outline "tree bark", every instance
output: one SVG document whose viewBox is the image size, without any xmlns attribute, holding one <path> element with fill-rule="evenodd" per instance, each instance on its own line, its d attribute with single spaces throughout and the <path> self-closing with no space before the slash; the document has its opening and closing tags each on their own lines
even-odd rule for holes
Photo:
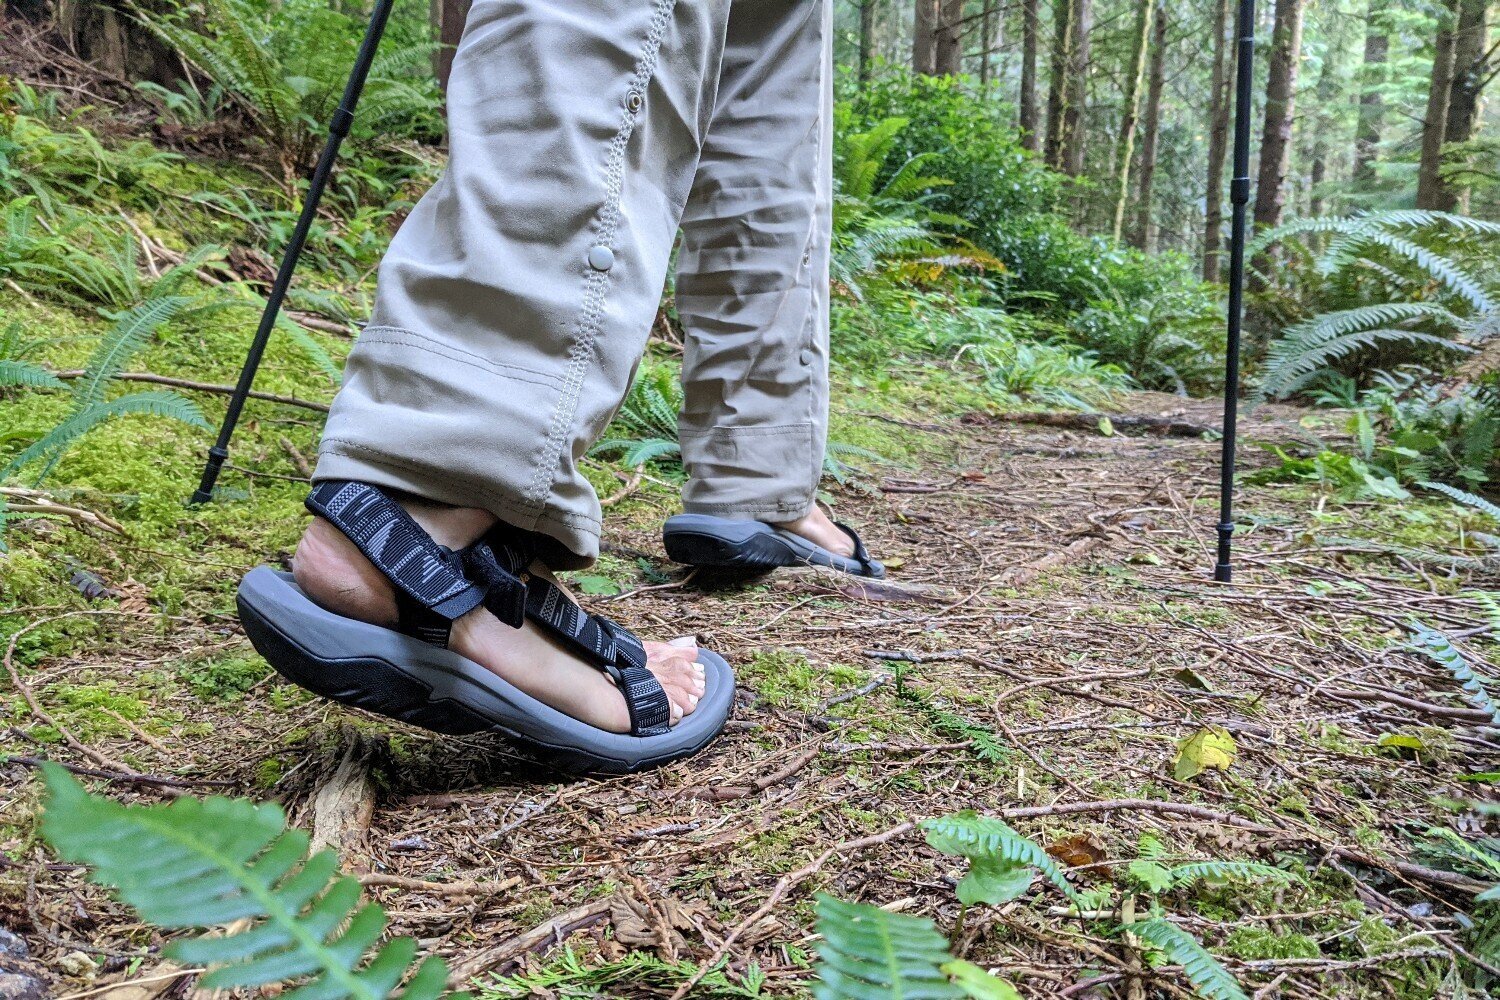
<svg viewBox="0 0 1500 1000">
<path fill-rule="evenodd" d="M 1088 73 L 1090 61 L 1090 37 L 1093 15 L 1093 0 L 1072 0 L 1075 19 L 1069 65 L 1069 94 L 1064 110 L 1064 128 L 1066 143 L 1062 168 L 1069 176 L 1078 177 L 1084 173 L 1086 136 L 1084 115 L 1086 110 Z"/>
<path fill-rule="evenodd" d="M 963 56 L 964 0 L 940 0 L 938 8 L 939 18 L 936 41 L 936 71 L 939 76 L 957 76 L 963 72 Z"/>
<path fill-rule="evenodd" d="M 1429 90 L 1423 122 L 1416 202 L 1418 208 L 1431 210 L 1438 207 L 1441 191 L 1440 171 L 1454 68 L 1454 30 L 1455 0 L 1445 0 L 1445 10 L 1440 18 L 1435 38 L 1433 63 L 1429 81 Z"/>
<path fill-rule="evenodd" d="M 1338 61 L 1341 50 L 1336 46 L 1330 46 L 1323 59 L 1316 90 L 1316 107 L 1311 116 L 1311 124 L 1313 132 L 1309 182 L 1307 187 L 1308 197 L 1307 214 L 1314 217 L 1323 215 L 1325 202 L 1322 187 L 1327 179 L 1329 150 L 1328 137 L 1333 128 L 1330 111 L 1336 103 Z"/>
<path fill-rule="evenodd" d="M 1290 164 L 1291 142 L 1295 111 L 1295 97 L 1302 39 L 1303 0 L 1276 0 L 1274 29 L 1266 94 L 1266 105 L 1254 215 L 1256 229 L 1272 228 L 1280 223 L 1286 196 L 1286 179 Z"/>
<path fill-rule="evenodd" d="M 1154 21 L 1154 0 L 1137 0 L 1137 13 L 1134 37 L 1135 43 L 1132 60 L 1128 67 L 1122 104 L 1122 119 L 1116 152 L 1116 184 L 1113 220 L 1113 239 L 1118 243 L 1122 238 L 1129 191 L 1130 170 L 1133 159 L 1140 101 L 1140 92 L 1145 81 L 1148 49 Z"/>
<path fill-rule="evenodd" d="M 433 55 L 434 69 L 440 88 L 446 93 L 456 50 L 462 35 L 470 6 L 472 0 L 429 0 L 429 10 L 434 36 L 440 44 Z"/>
<path fill-rule="evenodd" d="M 1019 99 L 1019 125 L 1023 147 L 1034 152 L 1039 151 L 1040 143 L 1037 97 L 1037 65 L 1039 34 L 1039 21 L 1038 0 L 1022 0 L 1022 58 Z"/>
<path fill-rule="evenodd" d="M 1072 33 L 1074 28 L 1074 8 L 1077 0 L 1053 0 L 1054 14 L 1054 33 L 1051 46 L 1049 87 L 1047 111 L 1047 132 L 1044 153 L 1044 162 L 1055 168 L 1060 167 L 1065 146 L 1064 138 L 1064 112 L 1069 92 L 1067 84 Z"/>
<path fill-rule="evenodd" d="M 1168 11 L 1165 0 L 1158 0 L 1154 20 L 1148 91 L 1142 127 L 1141 167 L 1137 200 L 1137 214 L 1132 243 L 1139 248 L 1147 251 L 1155 245 L 1155 232 L 1152 222 L 1152 206 L 1162 102 L 1165 84 L 1165 61 L 1168 31 Z"/>
<path fill-rule="evenodd" d="M 1487 17 L 1489 0 L 1458 0 L 1458 14 L 1453 43 L 1454 63 L 1444 136 L 1444 146 L 1467 142 L 1473 137 L 1480 106 L 1479 97 L 1489 72 L 1486 59 L 1489 54 Z M 1467 210 L 1467 188 L 1442 177 L 1439 173 L 1438 209 L 1445 211 Z"/>
<path fill-rule="evenodd" d="M 860 27 L 858 61 L 858 80 L 861 89 L 866 89 L 871 81 L 871 77 L 875 37 L 877 0 L 862 0 L 860 8 Z"/>
<path fill-rule="evenodd" d="M 979 70 L 979 77 L 982 95 L 987 98 L 992 74 L 992 54 L 995 47 L 995 35 L 997 8 L 985 0 L 985 6 L 981 14 L 981 58 Z"/>
<path fill-rule="evenodd" d="M 937 32 L 940 21 L 940 0 L 915 0 L 913 30 L 912 61 L 913 73 L 925 75 L 935 75 L 937 71 Z"/>
<path fill-rule="evenodd" d="M 1205 205 L 1205 231 L 1202 267 L 1203 281 L 1214 283 L 1219 282 L 1223 249 L 1223 212 L 1226 160 L 1229 134 L 1232 81 L 1235 73 L 1236 53 L 1232 32 L 1231 0 L 1217 0 L 1215 16 L 1215 51 L 1211 82 L 1210 129 L 1208 152 L 1208 176 Z"/>
<path fill-rule="evenodd" d="M 1371 0 L 1368 8 L 1357 125 L 1356 129 L 1353 180 L 1357 187 L 1368 187 L 1375 179 L 1374 164 L 1381 137 L 1384 102 L 1380 87 L 1384 82 L 1385 70 L 1389 49 L 1389 34 L 1383 17 L 1385 0 Z"/>
</svg>

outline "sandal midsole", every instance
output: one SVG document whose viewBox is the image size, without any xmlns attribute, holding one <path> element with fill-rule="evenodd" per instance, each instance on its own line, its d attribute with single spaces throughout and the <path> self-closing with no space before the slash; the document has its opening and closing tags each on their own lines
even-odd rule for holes
<svg viewBox="0 0 1500 1000">
<path fill-rule="evenodd" d="M 665 735 L 638 738 L 597 729 L 560 712 L 526 694 L 482 666 L 458 654 L 381 627 L 336 615 L 310 601 L 287 575 L 262 566 L 246 576 L 237 595 L 243 624 L 255 647 L 288 679 L 326 697 L 447 734 L 499 731 L 552 750 L 583 758 L 592 769 L 630 772 L 696 753 L 721 730 L 734 704 L 733 671 L 719 655 L 701 649 L 699 659 L 706 669 L 707 691 L 694 712 Z"/>
</svg>

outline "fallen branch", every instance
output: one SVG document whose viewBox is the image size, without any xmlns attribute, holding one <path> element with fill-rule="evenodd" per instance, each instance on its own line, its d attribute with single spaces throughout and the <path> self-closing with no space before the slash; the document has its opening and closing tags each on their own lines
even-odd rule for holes
<svg viewBox="0 0 1500 1000">
<path fill-rule="evenodd" d="M 480 974 L 496 969 L 523 956 L 560 943 L 573 933 L 603 921 L 609 917 L 613 901 L 613 897 L 605 897 L 581 905 L 551 918 L 530 930 L 514 936 L 483 950 L 455 965 L 449 979 L 450 987 L 459 988 Z"/>
<path fill-rule="evenodd" d="M 811 586 L 851 599 L 877 601 L 906 601 L 947 604 L 962 596 L 951 588 L 936 585 L 852 576 L 822 567 L 802 566 L 777 571 L 772 583 L 777 589 L 802 591 Z"/>
<path fill-rule="evenodd" d="M 236 386 L 202 382 L 142 372 L 138 373 L 120 373 L 111 377 L 118 380 L 156 384 L 191 391 L 219 394 L 234 394 Z M 327 414 L 330 410 L 330 405 L 252 389 L 248 394 L 250 398 L 303 408 Z M 68 380 L 82 377 L 87 373 L 80 369 L 52 372 L 57 379 Z"/>
<path fill-rule="evenodd" d="M 337 766 L 319 783 L 313 798 L 313 826 L 310 845 L 314 852 L 332 846 L 347 860 L 363 847 L 373 816 L 375 800 L 375 788 L 370 773 L 371 748 L 368 741 L 351 728 L 345 730 L 345 751 Z"/>
<path fill-rule="evenodd" d="M 754 780 L 749 785 L 719 786 L 694 786 L 682 790 L 674 797 L 722 802 L 745 798 L 763 791 L 793 776 L 813 761 L 821 751 L 822 746 L 818 744 L 776 772 Z"/>
<path fill-rule="evenodd" d="M 1219 434 L 1218 428 L 1170 417 L 1146 415 L 1036 411 L 1017 413 L 977 414 L 964 418 L 965 423 L 980 425 L 995 423 L 1021 423 L 1101 433 L 1101 421 L 1107 419 L 1115 430 L 1138 430 L 1170 437 L 1199 438 L 1206 434 Z"/>
<path fill-rule="evenodd" d="M 117 522 L 103 514 L 59 503 L 44 491 L 15 487 L 0 487 L 0 497 L 17 497 L 20 501 L 6 500 L 6 510 L 15 513 L 26 513 L 67 517 L 76 523 L 96 526 L 122 536 L 126 534 L 125 529 Z"/>
<path fill-rule="evenodd" d="M 359 876 L 360 884 L 367 888 L 394 888 L 433 895 L 481 898 L 490 897 L 517 887 L 522 883 L 518 877 L 497 881 L 478 881 L 464 880 L 449 882 L 435 882 L 383 873 L 372 873 Z"/>
</svg>

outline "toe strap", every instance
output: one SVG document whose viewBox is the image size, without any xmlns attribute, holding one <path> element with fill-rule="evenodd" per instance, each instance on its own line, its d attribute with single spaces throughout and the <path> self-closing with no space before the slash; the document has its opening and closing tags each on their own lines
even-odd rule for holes
<svg viewBox="0 0 1500 1000">
<path fill-rule="evenodd" d="M 836 523 L 836 526 L 852 540 L 854 547 L 853 559 L 858 562 L 865 573 L 873 577 L 883 575 L 884 567 L 873 559 L 858 533 L 851 527 L 843 523 Z"/>
<path fill-rule="evenodd" d="M 485 606 L 500 616 L 491 601 L 499 601 L 504 611 L 516 608 L 508 580 L 521 584 L 524 616 L 548 631 L 588 663 L 610 675 L 625 698 L 632 722 L 632 736 L 657 736 L 670 730 L 670 702 L 658 679 L 647 669 L 648 655 L 640 639 L 624 627 L 608 619 L 584 611 L 552 582 L 526 572 L 533 554 L 524 547 L 491 538 L 480 541 L 462 553 L 463 564 L 474 578 L 495 582 Z"/>
</svg>

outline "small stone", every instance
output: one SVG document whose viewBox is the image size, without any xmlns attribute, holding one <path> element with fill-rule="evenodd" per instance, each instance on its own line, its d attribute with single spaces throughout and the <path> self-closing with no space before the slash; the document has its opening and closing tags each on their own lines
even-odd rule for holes
<svg viewBox="0 0 1500 1000">
<path fill-rule="evenodd" d="M 57 969 L 67 975 L 78 978 L 93 978 L 97 971 L 97 967 L 94 961 L 87 953 L 80 951 L 75 951 L 66 954 L 57 959 Z"/>
<path fill-rule="evenodd" d="M 0 1000 L 48 1000 L 50 995 L 47 987 L 37 977 L 19 973 L 0 972 Z"/>
<path fill-rule="evenodd" d="M 0 956 L 25 959 L 29 956 L 29 950 L 24 940 L 4 928 L 0 928 Z"/>
</svg>

